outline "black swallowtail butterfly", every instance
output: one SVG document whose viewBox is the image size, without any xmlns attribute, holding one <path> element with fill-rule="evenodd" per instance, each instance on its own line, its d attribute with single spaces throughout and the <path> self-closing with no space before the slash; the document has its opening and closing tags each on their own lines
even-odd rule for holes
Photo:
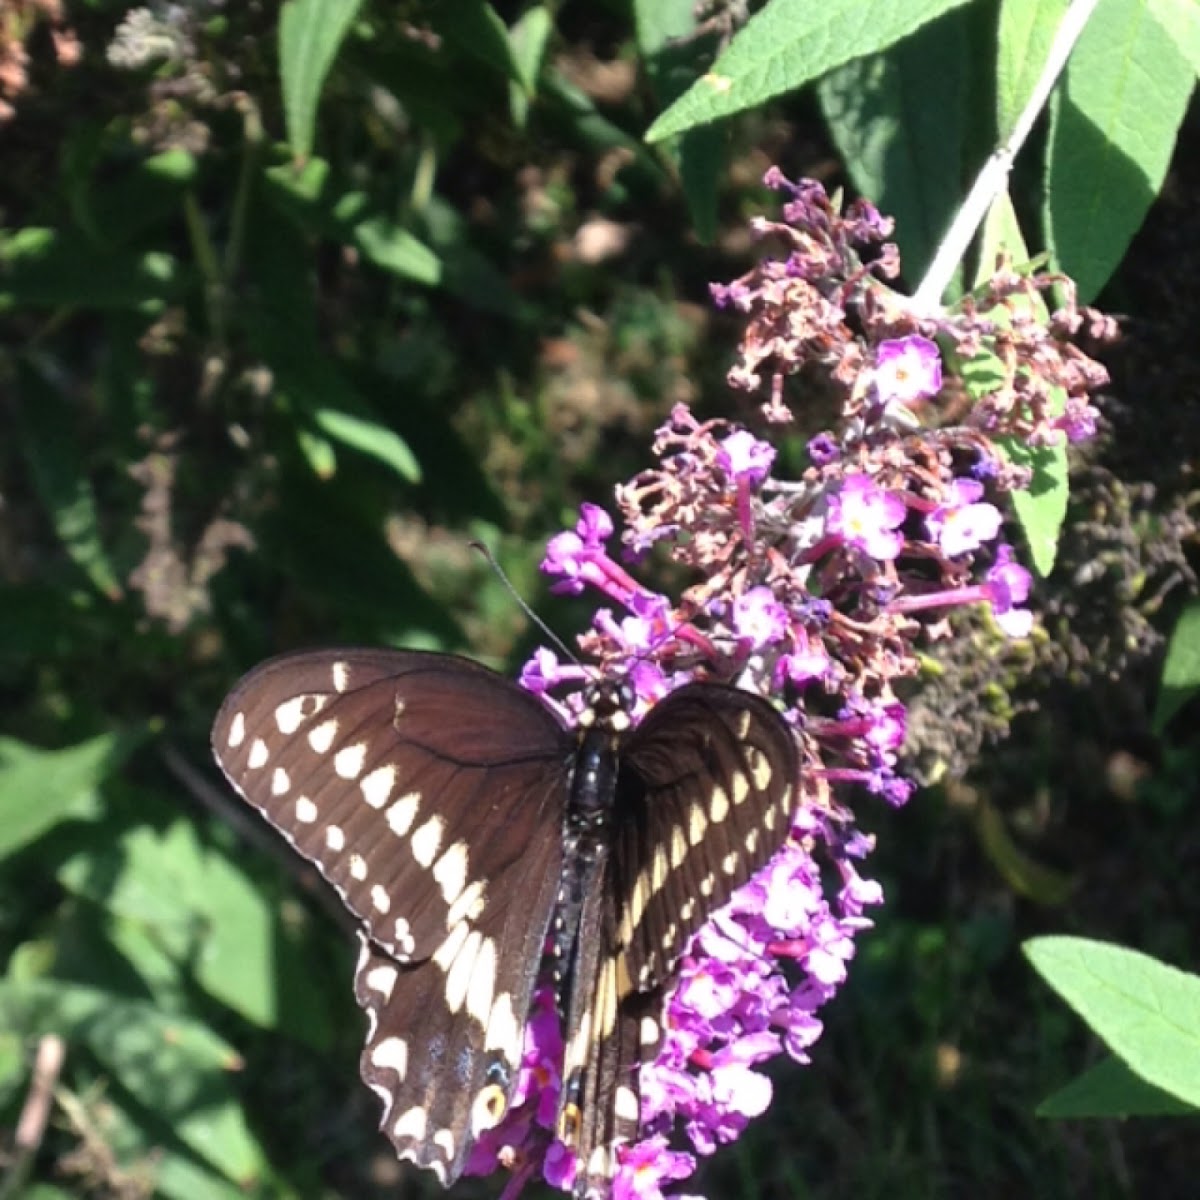
<svg viewBox="0 0 1200 1200">
<path fill-rule="evenodd" d="M 400 1156 L 432 1169 L 445 1185 L 458 1178 L 478 1137 L 504 1118 L 516 1080 L 534 987 L 550 947 L 566 1049 L 556 1134 L 580 1157 L 576 1195 L 607 1195 L 618 1164 L 616 1147 L 636 1136 L 639 1112 L 637 1067 L 660 1047 L 664 989 L 691 934 L 774 853 L 787 836 L 798 773 L 798 749 L 788 726 L 767 700 L 712 682 L 687 684 L 666 698 L 634 729 L 612 686 L 597 688 L 578 729 L 565 729 L 537 699 L 511 681 L 462 657 L 409 651 L 329 649 L 292 654 L 264 663 L 244 677 L 228 696 L 213 726 L 214 755 L 233 786 L 315 864 L 363 925 L 354 991 L 370 1022 L 360 1072 L 385 1105 L 381 1125 Z"/>
</svg>

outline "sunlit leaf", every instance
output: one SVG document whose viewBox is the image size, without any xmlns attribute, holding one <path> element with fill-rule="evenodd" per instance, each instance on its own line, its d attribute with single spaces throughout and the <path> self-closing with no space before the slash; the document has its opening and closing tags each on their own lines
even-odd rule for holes
<svg viewBox="0 0 1200 1200">
<path fill-rule="evenodd" d="M 279 14 L 279 36 L 280 68 L 284 107 L 290 145 L 296 157 L 304 159 L 312 151 L 317 104 L 328 74 L 360 8 L 362 0 L 287 0 Z"/>
<path fill-rule="evenodd" d="M 1194 1106 L 1200 1106 L 1200 978 L 1132 949 L 1082 938 L 1057 936 L 1033 939 L 1022 947 L 1035 969 L 1127 1066 L 1148 1083 Z"/>
</svg>

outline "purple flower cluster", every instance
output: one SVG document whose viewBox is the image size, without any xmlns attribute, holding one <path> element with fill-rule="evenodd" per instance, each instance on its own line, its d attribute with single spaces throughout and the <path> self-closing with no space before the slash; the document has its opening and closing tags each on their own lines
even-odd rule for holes
<svg viewBox="0 0 1200 1200">
<path fill-rule="evenodd" d="M 1084 319 L 1071 308 L 1040 323 L 1030 316 L 1046 283 L 1000 266 L 993 281 L 957 310 L 919 319 L 886 283 L 899 270 L 896 250 L 882 242 L 890 226 L 863 201 L 839 215 L 817 183 L 791 184 L 773 170 L 766 182 L 787 192 L 782 221 L 757 223 L 788 250 L 713 295 L 747 319 L 741 356 L 729 379 L 738 388 L 768 387 L 767 421 L 792 419 L 788 382 L 799 371 L 842 401 L 836 422 L 808 439 L 808 464 L 797 479 L 779 478 L 772 444 L 726 421 L 701 421 L 680 404 L 656 435 L 653 466 L 617 489 L 626 566 L 613 555 L 614 520 L 600 507 L 586 503 L 574 528 L 551 539 L 543 565 L 559 592 L 594 590 L 605 600 L 579 644 L 592 667 L 564 663 L 549 649 L 534 654 L 521 681 L 570 721 L 596 674 L 627 682 L 636 696 L 635 719 L 674 688 L 699 677 L 726 680 L 779 701 L 801 749 L 800 802 L 784 849 L 697 933 L 679 963 L 665 1013 L 666 1039 L 657 1061 L 641 1070 L 641 1140 L 619 1148 L 614 1196 L 655 1198 L 768 1107 L 772 1088 L 760 1066 L 782 1052 L 801 1062 L 822 1031 L 818 1012 L 842 984 L 869 907 L 882 901 L 881 889 L 857 870 L 872 848 L 843 799 L 853 785 L 898 806 L 915 790 L 899 765 L 907 718 L 895 685 L 917 671 L 916 643 L 942 633 L 945 613 L 965 605 L 985 605 L 1005 635 L 1028 634 L 1030 577 L 1002 540 L 999 496 L 1028 479 L 998 448 L 1001 435 L 1035 445 L 1088 435 L 1096 416 L 1087 399 L 1105 373 L 1067 340 Z M 512 1167 L 511 1191 L 538 1170 L 554 1185 L 570 1188 L 577 1164 L 551 1137 L 562 1047 L 551 997 L 542 992 L 530 1030 L 517 1108 L 476 1150 L 476 1168 Z M 656 546 L 689 572 L 693 581 L 676 600 L 646 588 L 627 569 Z M 832 895 L 823 880 L 842 881 Z"/>
</svg>

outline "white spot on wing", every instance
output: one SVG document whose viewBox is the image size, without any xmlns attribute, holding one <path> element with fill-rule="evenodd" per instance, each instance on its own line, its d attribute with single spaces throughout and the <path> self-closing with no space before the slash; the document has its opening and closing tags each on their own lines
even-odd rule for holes
<svg viewBox="0 0 1200 1200">
<path fill-rule="evenodd" d="M 710 798 L 709 815 L 714 823 L 719 823 L 727 817 L 730 807 L 729 796 L 721 786 L 715 786 Z"/>
<path fill-rule="evenodd" d="M 466 1009 L 480 1024 L 486 1026 L 491 1009 L 497 964 L 497 958 L 495 944 L 491 939 L 483 938 L 476 957 L 466 996 Z"/>
<path fill-rule="evenodd" d="M 521 1031 L 515 1018 L 511 995 L 504 993 L 496 997 L 492 1005 L 489 1017 L 485 1049 L 497 1049 L 509 1065 L 515 1069 L 520 1061 L 523 1048 Z"/>
<path fill-rule="evenodd" d="M 721 866 L 723 873 L 727 875 L 732 875 L 736 871 L 738 863 L 738 856 L 736 851 L 731 851 L 724 856 Z"/>
<path fill-rule="evenodd" d="M 410 843 L 413 855 L 419 864 L 425 867 L 431 866 L 437 854 L 443 836 L 445 825 L 441 818 L 434 816 L 428 819 L 412 836 Z"/>
<path fill-rule="evenodd" d="M 629 1087 L 622 1085 L 617 1087 L 614 1099 L 614 1110 L 618 1118 L 625 1122 L 636 1123 L 639 1118 L 639 1102 L 636 1093 Z"/>
<path fill-rule="evenodd" d="M 673 828 L 671 839 L 670 852 L 671 867 L 677 868 L 682 864 L 687 854 L 687 842 L 683 829 L 677 826 Z"/>
<path fill-rule="evenodd" d="M 350 671 L 348 663 L 344 661 L 337 661 L 333 664 L 331 672 L 333 687 L 339 694 L 347 691 L 350 681 Z"/>
<path fill-rule="evenodd" d="M 278 705 L 274 714 L 277 727 L 281 733 L 287 736 L 294 734 L 304 720 L 307 696 L 298 695 Z"/>
<path fill-rule="evenodd" d="M 311 799 L 305 796 L 301 796 L 297 800 L 295 806 L 295 813 L 297 821 L 303 824 L 311 824 L 316 821 L 318 814 L 318 808 Z"/>
<path fill-rule="evenodd" d="M 381 914 L 385 915 L 390 911 L 391 905 L 391 900 L 386 890 L 382 885 L 376 884 L 371 888 L 371 897 L 374 908 Z"/>
<path fill-rule="evenodd" d="M 434 867 L 432 873 L 441 890 L 447 904 L 453 904 L 461 893 L 466 883 L 468 864 L 468 856 L 466 842 L 460 841 L 450 846 L 441 856 Z"/>
<path fill-rule="evenodd" d="M 360 742 L 349 746 L 344 747 L 338 751 L 334 758 L 334 769 L 337 775 L 346 780 L 352 780 L 357 779 L 362 770 L 365 759 L 367 746 L 365 742 Z"/>
<path fill-rule="evenodd" d="M 735 805 L 741 805 L 748 797 L 750 793 L 750 787 L 749 782 L 743 773 L 738 772 L 733 775 L 732 782 L 733 801 Z"/>
<path fill-rule="evenodd" d="M 770 784 L 772 777 L 772 771 L 768 758 L 756 747 L 751 746 L 746 749 L 746 755 L 750 768 L 751 776 L 756 787 L 760 790 L 766 789 Z"/>
<path fill-rule="evenodd" d="M 366 803 L 372 808 L 381 809 L 386 805 L 395 782 L 396 770 L 392 764 L 386 764 L 374 769 L 362 778 L 359 785 Z"/>
<path fill-rule="evenodd" d="M 384 1001 L 390 1000 L 391 995 L 398 977 L 398 970 L 390 964 L 381 964 L 368 971 L 365 976 L 365 984 L 370 990 L 383 997 Z"/>
<path fill-rule="evenodd" d="M 332 745 L 338 729 L 338 720 L 331 718 L 309 731 L 307 737 L 311 748 L 317 753 L 322 755 L 328 752 Z"/>
<path fill-rule="evenodd" d="M 386 817 L 387 822 L 392 831 L 398 836 L 404 836 L 411 827 L 416 815 L 420 798 L 419 793 L 408 793 L 395 802 L 388 810 Z"/>
<path fill-rule="evenodd" d="M 277 768 L 273 772 L 271 789 L 273 796 L 280 796 L 285 794 L 290 790 L 291 784 L 290 777 L 284 768 Z"/>
<path fill-rule="evenodd" d="M 406 1075 L 408 1062 L 408 1047 L 404 1040 L 394 1035 L 383 1040 L 371 1050 L 370 1061 L 375 1068 L 391 1070 L 402 1080 Z"/>
<path fill-rule="evenodd" d="M 344 832 L 340 826 L 334 825 L 330 825 L 326 828 L 325 835 L 325 839 L 328 849 L 334 852 L 339 852 L 345 848 L 345 837 Z"/>
<path fill-rule="evenodd" d="M 352 878 L 360 882 L 366 879 L 367 875 L 367 866 L 364 858 L 359 854 L 351 854 L 349 861 L 349 871 Z"/>
<path fill-rule="evenodd" d="M 433 958 L 435 963 L 445 972 L 449 972 L 470 932 L 469 927 L 463 922 L 452 929 L 446 939 L 434 954 Z"/>
<path fill-rule="evenodd" d="M 483 936 L 479 931 L 470 931 L 460 951 L 455 957 L 447 975 L 445 983 L 445 1001 L 452 1012 L 457 1012 L 464 1006 L 470 986 Z"/>
<path fill-rule="evenodd" d="M 410 923 L 406 918 L 398 917 L 394 923 L 394 942 L 396 950 L 400 955 L 406 958 L 412 955 L 415 949 L 415 941 L 412 935 Z"/>
<path fill-rule="evenodd" d="M 227 741 L 228 748 L 237 749 L 244 740 L 246 732 L 246 723 L 244 713 L 239 711 L 234 716 L 230 725 Z"/>
<path fill-rule="evenodd" d="M 463 920 L 474 921 L 480 916 L 485 906 L 486 896 L 486 886 L 482 880 L 475 880 L 450 904 L 446 922 L 448 930 Z"/>
<path fill-rule="evenodd" d="M 455 1153 L 455 1140 L 452 1131 L 448 1129 L 441 1129 L 433 1137 L 433 1144 L 438 1148 L 442 1150 L 446 1157 L 447 1161 L 451 1161 Z"/>
<path fill-rule="evenodd" d="M 265 742 L 262 738 L 256 738 L 252 744 L 247 763 L 248 768 L 255 770 L 262 768 L 268 760 L 269 752 Z"/>
<path fill-rule="evenodd" d="M 424 1141 L 427 1127 L 427 1116 L 425 1110 L 418 1106 L 414 1106 L 398 1117 L 392 1128 L 394 1138 L 410 1139 L 419 1142 Z"/>
<path fill-rule="evenodd" d="M 690 811 L 688 823 L 688 839 L 690 845 L 697 846 L 703 839 L 709 824 L 708 818 L 702 807 L 697 803 Z"/>
</svg>

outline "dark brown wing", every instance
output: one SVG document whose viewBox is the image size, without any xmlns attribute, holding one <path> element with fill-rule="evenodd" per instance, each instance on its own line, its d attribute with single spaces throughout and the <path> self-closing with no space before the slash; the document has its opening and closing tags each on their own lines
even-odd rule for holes
<svg viewBox="0 0 1200 1200">
<path fill-rule="evenodd" d="M 284 656 L 251 671 L 231 692 L 213 726 L 213 752 L 231 782 L 303 855 L 315 862 L 367 929 L 355 989 L 371 1025 L 362 1061 L 363 1078 L 385 1099 L 384 1127 L 400 1155 L 437 1170 L 446 1182 L 460 1174 L 474 1139 L 506 1109 L 519 1060 L 530 998 L 556 893 L 562 853 L 561 834 L 573 740 L 538 702 L 514 684 L 468 660 L 414 651 L 324 650 Z"/>
<path fill-rule="evenodd" d="M 770 702 L 739 689 L 715 684 L 693 684 L 678 690 L 653 709 L 623 747 L 617 799 L 617 829 L 612 865 L 618 942 L 632 987 L 642 992 L 665 982 L 692 934 L 773 856 L 787 838 L 799 780 L 799 757 L 794 733 Z"/>
<path fill-rule="evenodd" d="M 614 819 L 614 836 L 602 886 L 594 890 L 604 908 L 581 922 L 581 941 L 594 940 L 594 953 L 580 956 L 581 976 L 574 989 L 591 1004 L 569 1019 L 559 1133 L 580 1158 L 577 1196 L 606 1196 L 619 1163 L 618 1146 L 635 1138 L 639 1122 L 638 1067 L 654 1058 L 662 1041 L 663 1000 L 674 966 L 692 934 L 775 853 L 787 837 L 798 783 L 799 760 L 794 734 L 770 703 L 736 688 L 695 683 L 677 691 L 655 707 L 622 746 Z"/>
</svg>

